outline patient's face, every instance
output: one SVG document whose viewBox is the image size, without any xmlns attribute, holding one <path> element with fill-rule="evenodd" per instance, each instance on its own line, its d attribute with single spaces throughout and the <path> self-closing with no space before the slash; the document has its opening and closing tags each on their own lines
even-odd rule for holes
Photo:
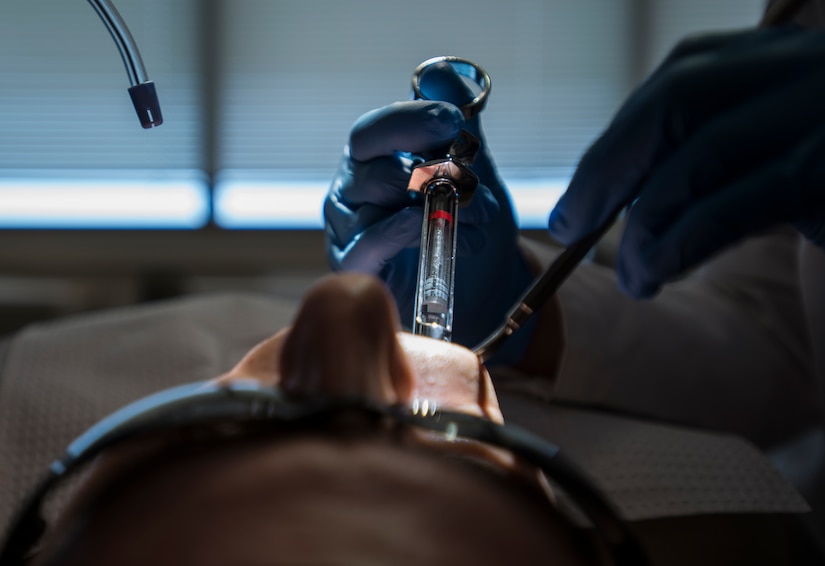
<svg viewBox="0 0 825 566">
<path fill-rule="evenodd" d="M 383 404 L 427 402 L 499 421 L 503 420 L 489 375 L 472 352 L 460 346 L 400 332 L 395 309 L 385 289 L 376 279 L 358 274 L 343 274 L 322 279 L 307 295 L 293 324 L 252 349 L 238 365 L 219 379 L 223 381 L 248 378 L 279 386 L 289 392 L 313 395 L 352 395 L 366 397 Z"/>
<path fill-rule="evenodd" d="M 189 453 L 149 467 L 95 506 L 95 512 L 84 520 L 82 534 L 65 536 L 78 526 L 77 513 L 90 493 L 135 463 L 148 448 L 137 445 L 103 457 L 93 470 L 49 538 L 42 559 L 53 553 L 86 564 L 291 564 L 372 563 L 379 564 L 544 562 L 551 554 L 562 564 L 576 563 L 563 527 L 538 488 L 524 485 L 509 475 L 520 467 L 508 454 L 471 446 L 475 460 L 490 463 L 490 471 L 448 455 L 456 446 L 435 446 L 428 437 L 375 430 L 352 434 L 298 433 L 277 441 L 254 438 Z M 292 326 L 260 344 L 219 381 L 255 379 L 296 394 L 361 396 L 386 404 L 432 405 L 503 420 L 490 379 L 472 352 L 455 345 L 399 333 L 394 307 L 381 282 L 363 275 L 340 275 L 323 279 L 308 294 Z"/>
</svg>

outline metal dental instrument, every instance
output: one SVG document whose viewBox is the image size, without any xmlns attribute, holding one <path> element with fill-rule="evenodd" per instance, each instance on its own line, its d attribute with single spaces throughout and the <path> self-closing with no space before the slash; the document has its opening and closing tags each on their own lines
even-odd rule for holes
<svg viewBox="0 0 825 566">
<path fill-rule="evenodd" d="M 122 58 L 130 81 L 129 93 L 142 126 L 146 129 L 163 124 L 163 119 L 154 83 L 148 80 L 145 67 L 135 42 L 124 21 L 112 3 L 108 0 L 88 0 L 106 26 L 119 49 Z"/>
<path fill-rule="evenodd" d="M 421 91 L 421 79 L 428 68 L 447 62 L 460 77 L 468 80 L 470 85 L 474 87 L 477 93 L 473 100 L 459 108 L 466 119 L 472 119 L 485 108 L 491 87 L 490 75 L 483 68 L 468 60 L 453 56 L 439 56 L 424 61 L 413 72 L 412 81 L 413 97 L 417 100 L 426 100 L 430 99 Z"/>
<path fill-rule="evenodd" d="M 443 174 L 433 181 L 426 184 L 421 190 L 425 194 L 424 215 L 420 247 L 420 253 L 412 333 L 447 341 L 451 339 L 453 307 L 456 221 L 458 212 L 458 192 L 454 184 Z"/>
<path fill-rule="evenodd" d="M 559 255 L 543 273 L 525 292 L 508 314 L 504 323 L 482 342 L 473 349 L 483 363 L 488 361 L 491 357 L 513 333 L 526 323 L 529 318 L 554 294 L 592 248 L 610 228 L 626 205 L 623 204 L 607 218 L 605 222 L 597 229 L 569 247 Z M 789 22 L 807 0 L 779 0 L 770 7 L 758 27 L 767 27 L 779 25 Z"/>
<path fill-rule="evenodd" d="M 458 208 L 469 203 L 479 179 L 469 168 L 480 146 L 478 139 L 463 130 L 459 137 L 451 146 L 444 158 L 427 161 L 413 168 L 408 190 L 420 191 L 425 198 L 413 327 L 412 333 L 447 341 L 451 340 L 452 328 L 455 262 Z"/>
<path fill-rule="evenodd" d="M 524 325 L 527 321 L 549 298 L 553 296 L 562 284 L 594 246 L 612 226 L 625 205 L 622 205 L 596 230 L 564 250 L 528 288 L 507 315 L 505 322 L 473 350 L 482 362 L 488 361 L 492 356 L 514 332 Z"/>
<path fill-rule="evenodd" d="M 454 283 L 458 208 L 468 205 L 478 182 L 477 176 L 469 169 L 480 147 L 480 140 L 463 130 L 447 151 L 445 156 L 429 160 L 414 167 L 408 189 L 424 194 L 424 211 L 412 333 L 450 342 L 453 322 Z M 456 57 L 436 57 L 423 62 L 413 73 L 413 94 L 416 99 L 428 99 L 420 90 L 420 77 L 431 65 L 449 63 L 460 76 L 472 80 L 480 90 L 473 100 L 460 108 L 466 119 L 477 115 L 485 105 L 490 88 L 489 74 L 473 63 Z"/>
</svg>

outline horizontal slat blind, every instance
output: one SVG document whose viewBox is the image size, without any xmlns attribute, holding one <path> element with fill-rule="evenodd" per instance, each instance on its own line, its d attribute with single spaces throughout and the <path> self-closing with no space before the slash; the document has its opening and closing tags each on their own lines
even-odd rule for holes
<svg viewBox="0 0 825 566">
<path fill-rule="evenodd" d="M 110 168 L 189 169 L 201 166 L 199 138 L 200 105 L 196 71 L 197 0 L 114 0 L 117 7 L 130 29 L 140 49 L 150 79 L 156 83 L 166 122 L 158 129 L 142 130 L 126 90 L 130 85 L 115 43 L 91 6 L 84 0 L 2 0 L 0 9 L 0 168 L 70 168 L 91 169 Z"/>
<path fill-rule="evenodd" d="M 436 55 L 459 55 L 483 65 L 493 77 L 493 91 L 484 118 L 487 135 L 501 167 L 569 166 L 610 115 L 627 89 L 628 1 L 568 0 L 420 0 L 414 3 L 380 0 L 273 2 L 266 0 L 245 0 L 226 11 L 225 57 L 220 65 L 225 71 L 222 124 L 224 149 L 222 167 L 233 168 L 334 168 L 351 124 L 363 111 L 408 97 L 411 71 L 423 60 Z"/>
<path fill-rule="evenodd" d="M 754 25 L 765 0 L 419 0 L 414 3 L 386 0 L 114 0 L 138 43 L 151 80 L 156 82 L 165 118 L 164 126 L 149 131 L 140 128 L 127 94 L 128 83 L 117 48 L 86 0 L 2 0 L 0 12 L 0 186 L 24 187 L 15 180 L 21 169 L 29 177 L 45 170 L 52 184 L 57 170 L 143 170 L 142 179 L 165 178 L 169 171 L 218 171 L 237 194 L 224 200 L 218 184 L 217 215 L 223 202 L 235 203 L 232 214 L 256 198 L 243 196 L 245 175 L 258 192 L 269 184 L 279 190 L 271 217 L 258 205 L 259 226 L 296 225 L 294 208 L 280 206 L 293 190 L 304 192 L 293 200 L 307 204 L 308 225 L 318 225 L 320 204 L 313 210 L 304 194 L 323 195 L 354 119 L 368 110 L 409 96 L 410 73 L 419 62 L 434 55 L 453 54 L 472 59 L 489 70 L 494 88 L 483 118 L 489 145 L 515 193 L 526 186 L 531 192 L 515 202 L 542 203 L 543 185 L 550 191 L 545 205 L 528 213 L 538 226 L 584 150 L 600 132 L 639 77 L 650 71 L 682 36 L 693 31 Z M 204 47 L 204 9 L 217 8 L 216 53 Z M 208 67 L 215 82 L 207 85 L 201 72 Z M 208 115 L 206 103 L 216 100 L 215 114 Z M 214 132 L 217 148 L 206 147 Z"/>
</svg>

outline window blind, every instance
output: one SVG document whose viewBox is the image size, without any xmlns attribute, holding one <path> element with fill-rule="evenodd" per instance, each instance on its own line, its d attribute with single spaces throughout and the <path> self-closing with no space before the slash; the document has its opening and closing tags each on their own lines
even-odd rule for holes
<svg viewBox="0 0 825 566">
<path fill-rule="evenodd" d="M 682 35 L 701 29 L 752 26 L 762 9 L 763 0 L 481 0 L 226 0 L 114 0 L 139 46 L 151 80 L 155 81 L 166 121 L 159 129 L 141 130 L 127 96 L 128 81 L 113 41 L 85 0 L 6 0 L 0 6 L 0 188 L 19 195 L 32 177 L 47 176 L 58 189 L 64 172 L 71 180 L 62 190 L 77 191 L 84 171 L 99 181 L 106 176 L 113 196 L 121 182 L 134 190 L 136 181 L 179 187 L 181 178 L 190 178 L 196 212 L 189 210 L 189 228 L 204 224 L 210 211 L 208 191 L 214 190 L 214 218 L 225 227 L 319 227 L 321 201 L 354 120 L 367 110 L 409 97 L 410 74 L 418 63 L 434 55 L 457 54 L 486 67 L 494 85 L 483 119 L 488 142 L 514 196 L 523 226 L 540 226 L 583 151 L 599 133 L 641 76 L 651 69 Z M 111 225 L 129 227 L 122 218 L 113 218 Z M 0 227 L 12 222 L 0 214 Z"/>
<path fill-rule="evenodd" d="M 131 228 L 192 228 L 204 225 L 209 218 L 208 193 L 200 172 L 202 159 L 199 141 L 202 115 L 197 70 L 197 0 L 114 0 L 140 49 L 150 80 L 155 81 L 166 122 L 160 128 L 142 130 L 127 91 L 130 85 L 117 47 L 92 7 L 84 0 L 3 0 L 0 9 L 0 227 Z"/>
</svg>

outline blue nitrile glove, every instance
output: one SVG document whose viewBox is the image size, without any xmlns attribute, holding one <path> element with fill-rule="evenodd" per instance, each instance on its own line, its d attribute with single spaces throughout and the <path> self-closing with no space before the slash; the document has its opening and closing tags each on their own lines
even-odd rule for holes
<svg viewBox="0 0 825 566">
<path fill-rule="evenodd" d="M 407 191 L 413 161 L 410 156 L 441 148 L 454 139 L 464 127 L 482 140 L 482 150 L 472 167 L 480 182 L 470 205 L 459 210 L 456 269 L 453 341 L 472 348 L 503 322 L 507 312 L 533 278 L 517 246 L 518 233 L 507 191 L 498 177 L 480 128 L 478 118 L 465 122 L 458 108 L 450 103 L 431 101 L 407 101 L 397 103 L 369 112 L 357 120 L 352 129 L 348 145 L 324 205 L 328 259 L 332 270 L 354 270 L 375 274 L 387 283 L 396 299 L 403 325 L 410 328 L 412 320 L 423 212 L 421 195 Z M 445 66 L 426 72 L 421 78 L 421 89 L 429 99 L 448 100 L 459 105 L 473 98 L 455 71 Z M 532 330 L 529 326 L 513 337 L 492 362 L 513 363 L 521 358 Z"/>
<path fill-rule="evenodd" d="M 599 226 L 615 208 L 637 199 L 630 210 L 618 255 L 617 270 L 621 286 L 633 297 L 651 297 L 661 286 L 730 244 L 780 223 L 791 223 L 810 240 L 825 248 L 825 32 L 790 28 L 755 30 L 703 37 L 683 42 L 622 107 L 607 130 L 585 154 L 568 189 L 549 217 L 550 234 L 567 246 Z"/>
</svg>

